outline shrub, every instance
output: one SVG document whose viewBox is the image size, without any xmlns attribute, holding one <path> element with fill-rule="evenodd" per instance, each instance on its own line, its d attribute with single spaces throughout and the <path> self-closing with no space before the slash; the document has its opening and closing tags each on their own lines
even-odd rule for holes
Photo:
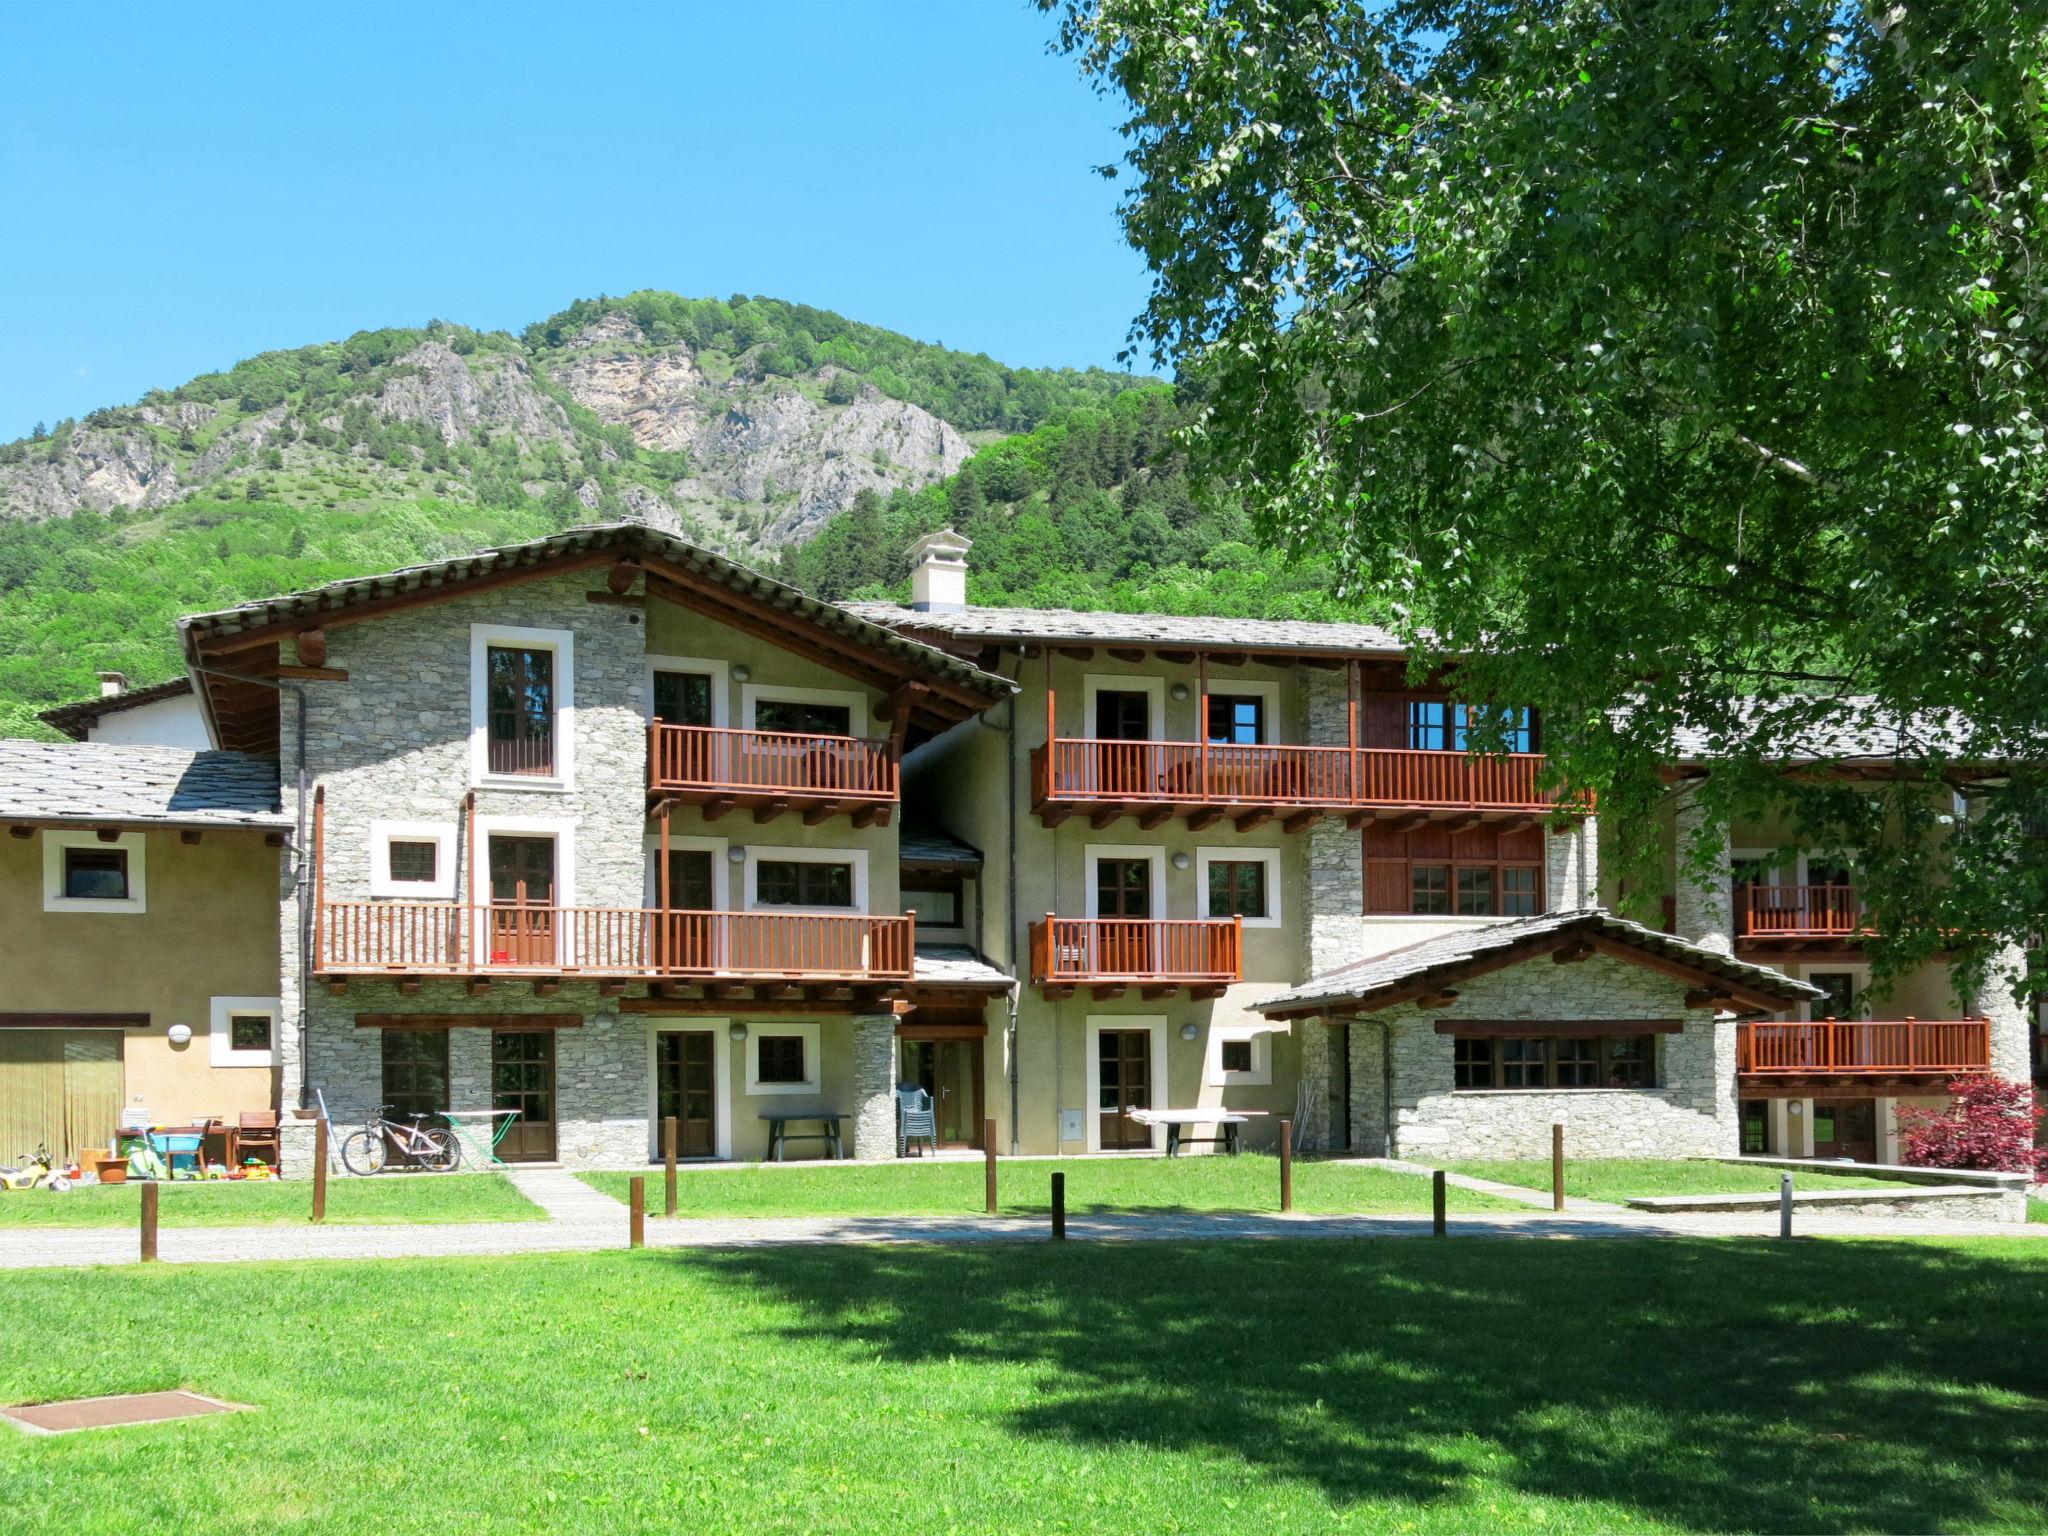
<svg viewBox="0 0 2048 1536">
<path fill-rule="evenodd" d="M 1903 1161 L 1910 1165 L 1941 1168 L 2048 1173 L 2048 1150 L 2035 1145 L 2035 1131 L 2043 1114 L 2031 1085 L 1997 1077 L 1973 1076 L 1957 1078 L 1948 1085 L 1951 1102 L 1940 1110 L 1903 1105 L 1897 1108 Z"/>
</svg>

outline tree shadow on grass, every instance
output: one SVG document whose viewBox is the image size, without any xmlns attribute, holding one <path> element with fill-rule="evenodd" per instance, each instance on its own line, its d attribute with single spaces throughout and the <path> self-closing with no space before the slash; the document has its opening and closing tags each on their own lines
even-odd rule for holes
<svg viewBox="0 0 2048 1536">
<path fill-rule="evenodd" d="M 1000 1418 L 1010 1433 L 1086 1446 L 1145 1444 L 1236 1459 L 1274 1477 L 1307 1481 L 1338 1503 L 1454 1504 L 1474 1497 L 1474 1477 L 1530 1498 L 1606 1500 L 1654 1519 L 1718 1530 L 1922 1530 L 1994 1523 L 2048 1525 L 2037 1476 L 2048 1446 L 2048 1364 L 2043 1355 L 2048 1261 L 1908 1243 L 1641 1240 L 1617 1242 L 1277 1242 L 781 1248 L 665 1255 L 717 1283 L 782 1298 L 799 1313 L 785 1336 L 902 1364 L 970 1360 L 1041 1368 L 1043 1391 Z"/>
</svg>

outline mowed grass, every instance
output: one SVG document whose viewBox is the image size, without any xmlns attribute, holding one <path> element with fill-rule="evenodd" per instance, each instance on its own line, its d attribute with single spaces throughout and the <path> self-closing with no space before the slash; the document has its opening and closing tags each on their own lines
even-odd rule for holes
<svg viewBox="0 0 2048 1536">
<path fill-rule="evenodd" d="M 29 1272 L 9 1276 L 10 1302 L 35 1325 L 0 1334 L 0 1403 L 188 1386 L 259 1408 L 258 1414 L 49 1438 L 0 1433 L 0 1527 L 93 1536 L 175 1529 L 216 1533 L 783 1531 L 1162 1531 L 2036 1531 L 2048 1526 L 2048 1244 L 2026 1242 L 1408 1241 L 761 1248 L 421 1261 Z"/>
<path fill-rule="evenodd" d="M 679 1170 L 679 1216 L 968 1215 L 984 1212 L 984 1167 L 980 1161 L 910 1161 L 873 1165 L 747 1165 Z M 1276 1155 L 999 1161 L 999 1212 L 1032 1216 L 1050 1211 L 1050 1175 L 1064 1173 L 1069 1213 L 1273 1212 L 1279 1209 L 1279 1165 Z M 1297 1161 L 1293 1169 L 1294 1209 L 1310 1213 L 1428 1214 L 1432 1194 L 1427 1178 L 1337 1162 Z M 1447 1207 L 1465 1212 L 1518 1210 L 1525 1208 L 1494 1196 L 1450 1188 Z M 580 1173 L 582 1180 L 622 1201 L 628 1199 L 629 1172 Z M 662 1169 L 648 1171 L 649 1209 L 662 1209 Z"/>
<path fill-rule="evenodd" d="M 1782 1169 L 1705 1161 L 1566 1159 L 1565 1182 L 1567 1196 L 1619 1203 L 1631 1197 L 1777 1192 Z M 1450 1171 L 1478 1178 L 1548 1191 L 1553 1179 L 1549 1159 L 1531 1160 L 1461 1161 L 1443 1165 Z M 1794 1190 L 1901 1188 L 1901 1181 L 1801 1170 L 1794 1172 Z"/>
<path fill-rule="evenodd" d="M 496 1222 L 547 1219 L 544 1212 L 498 1174 L 395 1174 L 369 1178 L 335 1177 L 328 1181 L 326 1220 L 331 1225 Z M 309 1221 L 313 1186 L 310 1179 L 267 1181 L 172 1181 L 159 1184 L 159 1222 L 164 1227 L 250 1226 L 301 1223 Z M 0 1192 L 0 1228 L 131 1227 L 139 1224 L 140 1184 L 82 1186 L 60 1194 L 41 1189 Z"/>
</svg>

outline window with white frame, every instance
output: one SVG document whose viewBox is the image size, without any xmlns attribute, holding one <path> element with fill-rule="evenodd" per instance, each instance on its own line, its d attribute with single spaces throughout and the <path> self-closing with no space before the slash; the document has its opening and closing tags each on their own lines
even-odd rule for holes
<svg viewBox="0 0 2048 1536">
<path fill-rule="evenodd" d="M 574 733 L 574 643 L 571 631 L 481 624 L 471 626 L 472 783 L 540 790 L 566 790 L 573 781 Z"/>
<path fill-rule="evenodd" d="M 813 736 L 862 736 L 869 714 L 866 695 L 855 691 L 799 688 L 748 683 L 742 686 L 742 716 L 747 729 Z"/>
<path fill-rule="evenodd" d="M 844 912 L 862 913 L 868 911 L 868 872 L 866 851 L 759 845 L 745 850 L 744 889 L 749 910 Z"/>
<path fill-rule="evenodd" d="M 279 1023 L 282 1010 L 281 1000 L 274 997 L 220 996 L 210 999 L 209 1064 L 220 1068 L 241 1067 L 266 1068 L 274 1066 Z"/>
<path fill-rule="evenodd" d="M 44 858 L 44 910 L 54 912 L 139 914 L 146 911 L 146 839 L 143 833 L 121 833 L 109 839 L 94 831 L 47 830 L 42 833 Z"/>
<path fill-rule="evenodd" d="M 1272 928 L 1281 926 L 1281 851 L 1277 849 L 1243 848 L 1206 848 L 1197 850 L 1197 898 L 1201 917 L 1217 918 L 1242 917 L 1247 928 Z"/>
<path fill-rule="evenodd" d="M 370 895 L 375 898 L 452 899 L 455 889 L 455 826 L 450 823 L 415 821 L 373 820 L 370 825 Z"/>
<path fill-rule="evenodd" d="M 1209 1086 L 1264 1086 L 1272 1083 L 1272 1029 L 1249 1024 L 1215 1024 L 1209 1030 L 1204 1077 Z"/>
<path fill-rule="evenodd" d="M 762 1095 L 816 1093 L 820 1087 L 820 1029 L 817 1021 L 773 1021 L 750 1025 L 745 1049 L 747 1093 Z"/>
</svg>

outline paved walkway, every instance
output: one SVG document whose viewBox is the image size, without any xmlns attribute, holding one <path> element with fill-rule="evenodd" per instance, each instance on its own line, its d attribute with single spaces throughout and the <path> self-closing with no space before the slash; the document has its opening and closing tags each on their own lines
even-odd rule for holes
<svg viewBox="0 0 2048 1536">
<path fill-rule="evenodd" d="M 415 1258 L 595 1251 L 626 1246 L 625 1207 L 601 1196 L 607 1215 L 541 1222 L 419 1226 L 319 1226 L 163 1229 L 159 1256 L 171 1263 Z M 651 1248 L 699 1249 L 808 1244 L 1047 1242 L 1050 1225 L 1045 1217 L 947 1218 L 788 1217 L 649 1219 L 646 1227 Z M 1067 1232 L 1073 1241 L 1250 1240 L 1281 1238 L 1376 1239 L 1428 1236 L 1428 1217 L 1195 1213 L 1166 1215 L 1071 1216 Z M 1776 1215 L 1653 1215 L 1635 1212 L 1554 1214 L 1534 1211 L 1451 1215 L 1452 1237 L 1613 1239 L 1687 1237 L 1774 1236 Z M 0 1269 L 137 1263 L 137 1234 L 127 1229 L 13 1230 L 0 1232 Z M 1898 1218 L 1823 1218 L 1800 1218 L 1796 1231 L 1809 1236 L 2048 1238 L 2048 1225 Z"/>
<path fill-rule="evenodd" d="M 1548 1211 L 1553 1208 L 1553 1196 L 1548 1192 L 1479 1178 L 1446 1170 L 1446 1185 L 1482 1193 L 1529 1207 Z M 1356 1158 L 1343 1161 L 1421 1176 L 1428 1179 L 1436 1171 L 1433 1166 L 1388 1158 Z M 1566 1195 L 1565 1207 L 1567 1213 L 1625 1214 L 1630 1208 L 1622 1205 Z"/>
<path fill-rule="evenodd" d="M 585 1221 L 620 1223 L 625 1219 L 623 1204 L 563 1169 L 509 1168 L 503 1171 L 506 1179 L 525 1196 L 543 1209 L 551 1220 L 564 1222 Z"/>
</svg>

